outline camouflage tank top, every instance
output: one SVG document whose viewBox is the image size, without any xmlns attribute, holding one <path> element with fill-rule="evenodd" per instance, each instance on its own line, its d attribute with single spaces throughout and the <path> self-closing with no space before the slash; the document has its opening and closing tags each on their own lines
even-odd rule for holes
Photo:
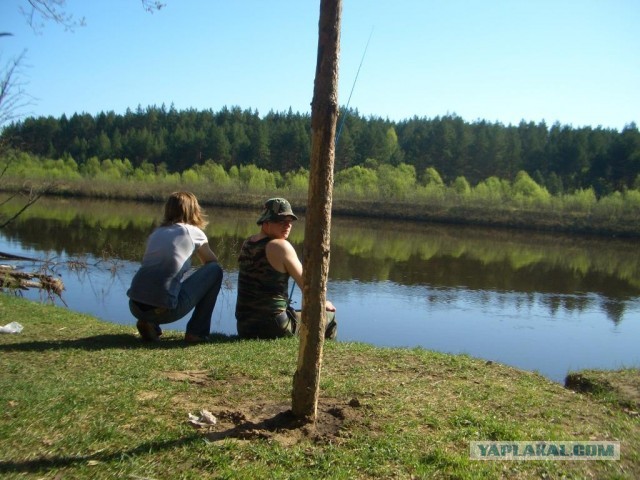
<svg viewBox="0 0 640 480">
<path fill-rule="evenodd" d="M 288 288 L 289 275 L 278 271 L 273 268 L 266 257 L 266 245 L 271 239 L 267 237 L 252 243 L 249 239 L 244 242 L 238 259 L 239 265 L 237 300 L 236 309 L 236 320 L 252 318 L 270 317 L 277 315 L 286 309 L 288 298 L 287 288 Z"/>
</svg>

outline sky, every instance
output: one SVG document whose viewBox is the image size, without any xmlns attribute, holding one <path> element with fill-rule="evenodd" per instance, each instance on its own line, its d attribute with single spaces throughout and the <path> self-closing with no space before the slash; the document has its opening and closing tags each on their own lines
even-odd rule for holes
<svg viewBox="0 0 640 480">
<path fill-rule="evenodd" d="M 339 74 L 339 104 L 357 110 L 361 116 L 386 118 L 393 121 L 456 115 L 469 122 L 486 121 L 507 125 L 528 122 L 621 129 L 640 118 L 640 0 L 343 0 Z M 150 15 L 137 0 L 66 0 L 64 9 L 78 19 L 84 17 L 87 24 L 70 31 L 50 22 L 34 33 L 19 8 L 28 8 L 28 0 L 0 0 L 0 31 L 13 34 L 0 37 L 0 66 L 4 72 L 7 63 L 26 50 L 20 77 L 30 101 L 22 116 L 70 116 L 76 113 L 125 112 L 127 108 L 172 105 L 177 109 L 214 110 L 236 106 L 266 115 L 269 111 L 310 113 L 318 38 L 319 0 L 162 0 L 166 7 Z"/>
</svg>

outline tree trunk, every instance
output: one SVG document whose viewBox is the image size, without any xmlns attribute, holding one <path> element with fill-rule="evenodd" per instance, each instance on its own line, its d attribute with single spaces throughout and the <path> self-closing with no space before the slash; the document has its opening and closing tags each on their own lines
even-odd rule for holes
<svg viewBox="0 0 640 480">
<path fill-rule="evenodd" d="M 297 370 L 293 378 L 292 411 L 295 416 L 313 422 L 316 418 L 323 347 L 324 339 L 326 288 L 329 268 L 331 215 L 336 126 L 338 113 L 338 64 L 340 37 L 341 0 L 321 0 L 320 9 L 318 52 L 312 107 L 312 137 L 310 173 L 305 229 L 303 269 L 304 274 L 303 305 Z"/>
</svg>

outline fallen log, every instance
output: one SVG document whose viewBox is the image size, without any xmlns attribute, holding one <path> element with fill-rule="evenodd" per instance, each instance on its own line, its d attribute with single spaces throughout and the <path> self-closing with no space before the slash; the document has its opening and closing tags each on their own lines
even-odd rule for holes
<svg viewBox="0 0 640 480">
<path fill-rule="evenodd" d="M 30 288 L 36 288 L 56 295 L 60 297 L 64 289 L 64 285 L 61 279 L 44 273 L 29 273 L 16 270 L 15 267 L 7 265 L 0 265 L 0 288 L 26 290 Z"/>
</svg>

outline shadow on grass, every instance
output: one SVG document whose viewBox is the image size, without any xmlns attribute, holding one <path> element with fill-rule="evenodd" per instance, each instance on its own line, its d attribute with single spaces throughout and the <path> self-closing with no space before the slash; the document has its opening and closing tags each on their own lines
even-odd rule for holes
<svg viewBox="0 0 640 480">
<path fill-rule="evenodd" d="M 30 341 L 6 344 L 0 345 L 0 352 L 35 351 L 33 352 L 70 349 L 78 349 L 90 351 L 109 349 L 134 349 L 138 348 L 155 349 L 190 348 L 194 344 L 187 344 L 181 337 L 162 339 L 156 342 L 144 342 L 134 335 L 122 334 L 105 334 L 75 339 Z M 226 343 L 240 341 L 239 337 L 220 334 L 210 334 L 211 341 L 206 343 L 213 344 Z"/>
<path fill-rule="evenodd" d="M 42 457 L 29 460 L 19 461 L 0 461 L 0 474 L 9 473 L 28 472 L 32 473 L 44 471 L 53 468 L 73 467 L 75 465 L 92 461 L 105 462 L 109 462 L 114 460 L 118 461 L 128 457 L 156 453 L 165 450 L 172 449 L 193 443 L 197 441 L 202 441 L 202 437 L 199 433 L 179 439 L 144 443 L 134 448 L 127 450 L 122 450 L 111 452 L 103 452 L 87 455 L 48 457 Z"/>
</svg>

